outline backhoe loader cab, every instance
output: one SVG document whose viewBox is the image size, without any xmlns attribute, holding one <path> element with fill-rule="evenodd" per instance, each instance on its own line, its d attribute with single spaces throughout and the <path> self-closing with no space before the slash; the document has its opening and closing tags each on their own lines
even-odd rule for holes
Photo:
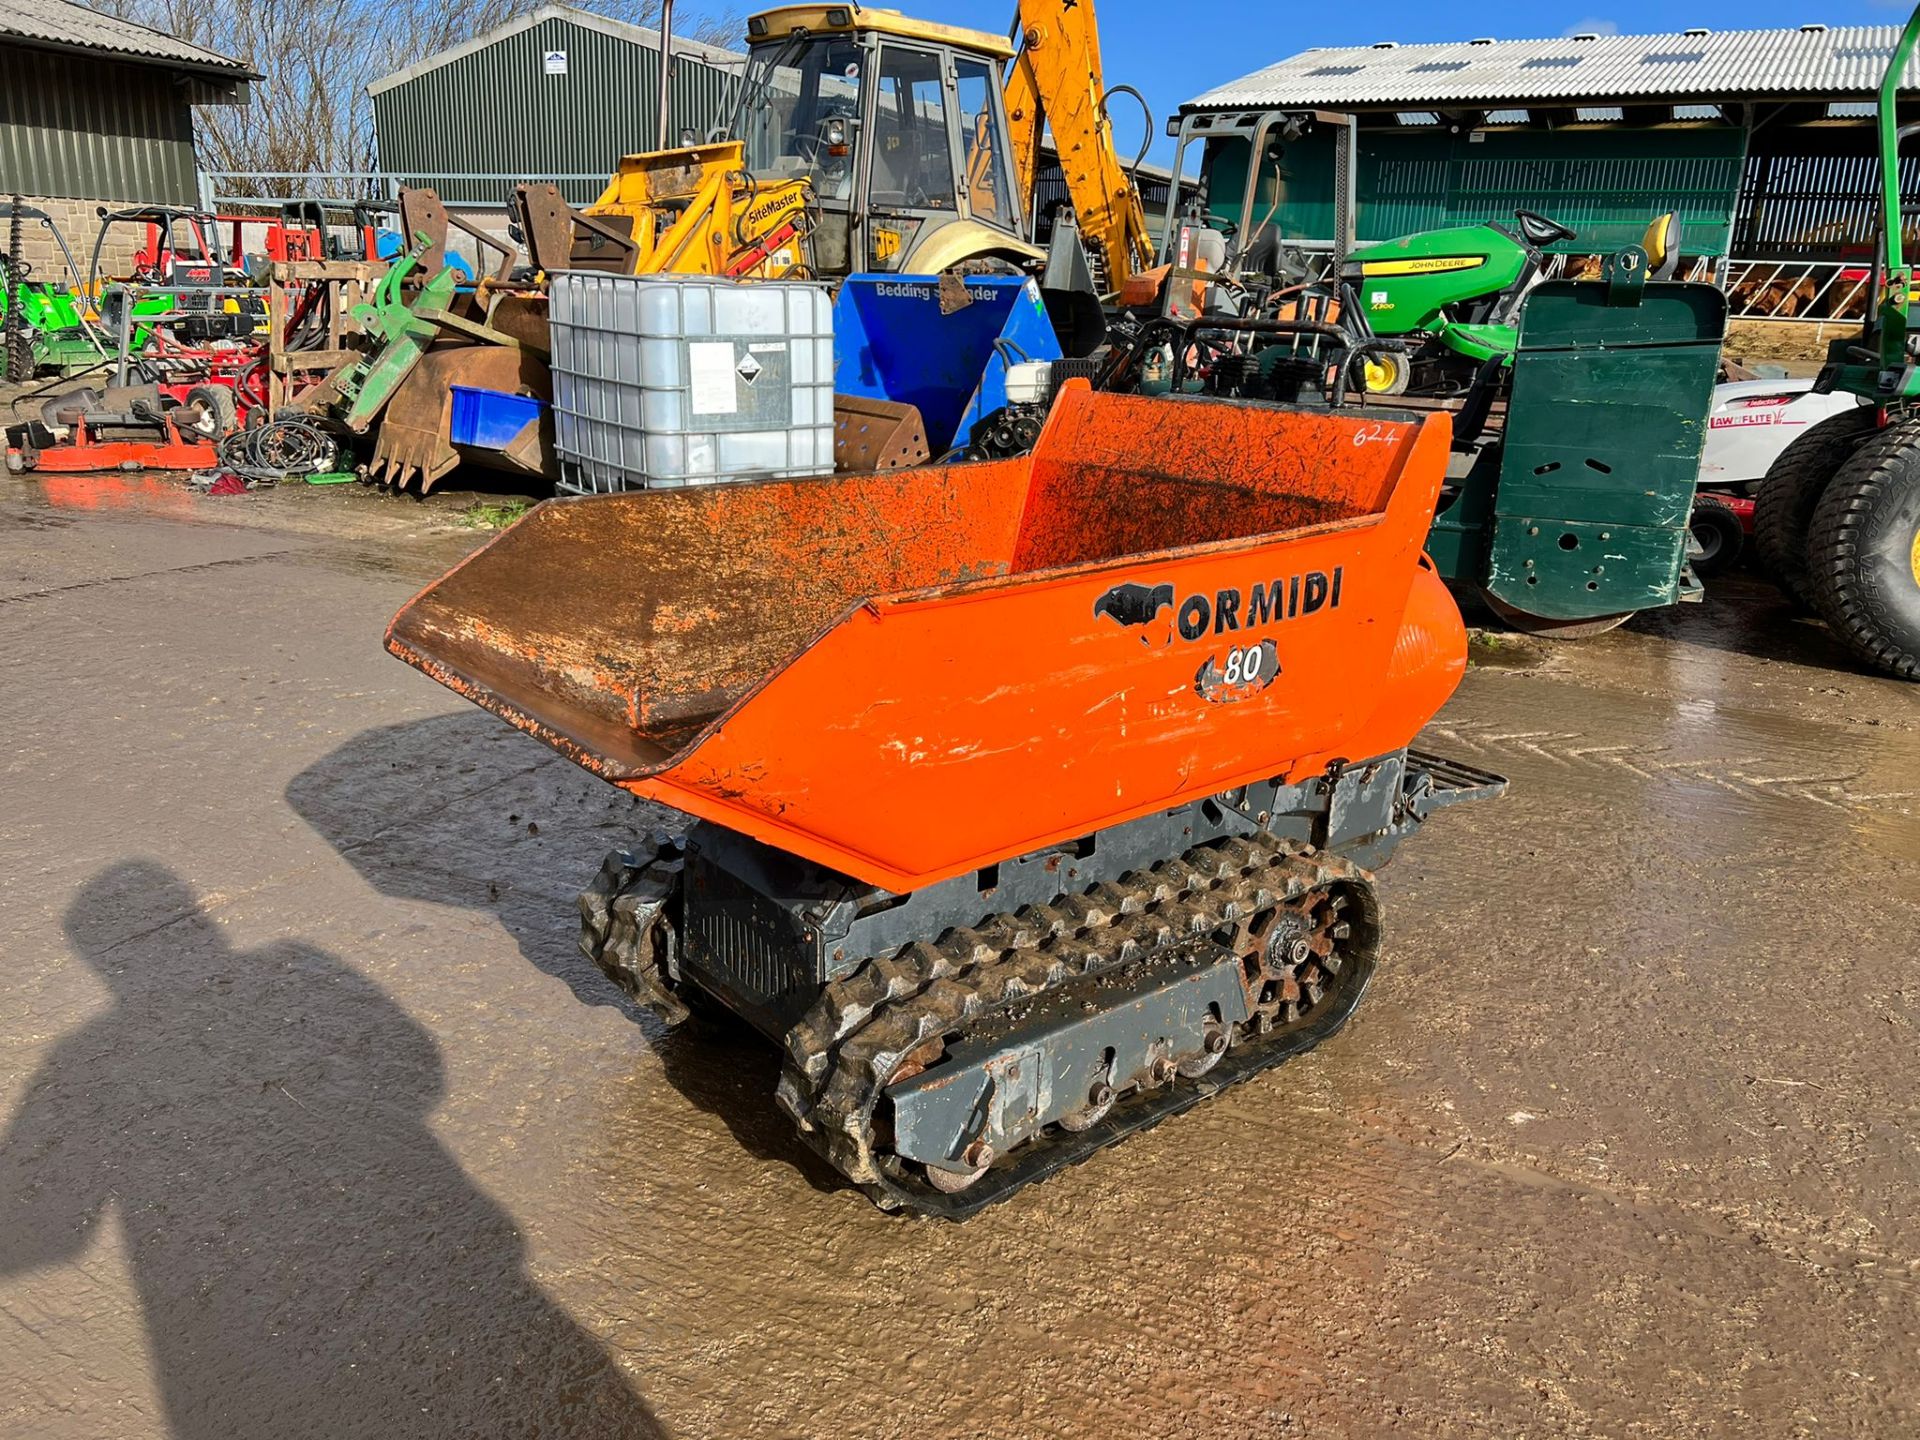
<svg viewBox="0 0 1920 1440">
<path fill-rule="evenodd" d="M 756 182 L 807 179 L 819 213 L 812 241 L 815 271 L 826 276 L 871 270 L 926 274 L 969 261 L 1000 260 L 1017 266 L 1043 257 L 1025 238 L 1025 223 L 1013 181 L 1002 72 L 1014 51 L 1004 37 L 908 18 L 893 11 L 834 6 L 789 6 L 755 15 L 748 22 L 750 53 L 733 132 L 744 143 L 746 168 Z"/>
</svg>

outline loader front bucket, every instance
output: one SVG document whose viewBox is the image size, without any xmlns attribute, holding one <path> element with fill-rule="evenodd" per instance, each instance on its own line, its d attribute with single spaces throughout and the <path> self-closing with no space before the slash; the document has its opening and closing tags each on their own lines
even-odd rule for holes
<svg viewBox="0 0 1920 1440">
<path fill-rule="evenodd" d="M 898 893 L 1257 779 L 1298 778 L 1403 747 L 1451 693 L 1466 665 L 1459 613 L 1420 551 L 1446 465 L 1449 423 L 1099 394 L 1074 381 L 1059 397 L 1034 452 L 1017 460 L 613 495 L 543 504 L 410 603 L 389 628 L 392 652 L 621 786 Z"/>
</svg>

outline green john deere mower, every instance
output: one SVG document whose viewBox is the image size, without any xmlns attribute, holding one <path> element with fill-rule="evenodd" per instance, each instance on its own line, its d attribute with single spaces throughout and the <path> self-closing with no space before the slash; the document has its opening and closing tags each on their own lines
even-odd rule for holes
<svg viewBox="0 0 1920 1440">
<path fill-rule="evenodd" d="M 1673 216 L 1655 218 L 1642 239 L 1605 255 L 1593 279 L 1546 279 L 1547 249 L 1573 236 L 1567 227 L 1523 211 L 1516 225 L 1460 225 L 1353 249 L 1353 116 L 1274 110 L 1184 113 L 1174 130 L 1179 148 L 1203 142 L 1209 194 L 1183 215 L 1184 201 L 1170 193 L 1165 218 L 1171 266 L 1148 314 L 1138 305 L 1113 328 L 1097 385 L 1162 394 L 1208 394 L 1250 401 L 1375 407 L 1384 418 L 1409 409 L 1450 411 L 1454 454 L 1426 548 L 1439 573 L 1458 589 L 1478 595 L 1509 627 L 1564 640 L 1602 633 L 1640 611 L 1702 597 L 1687 563 L 1689 522 L 1727 314 L 1726 295 L 1710 284 L 1671 280 L 1678 259 Z M 1333 265 L 1309 264 L 1308 243 L 1282 233 L 1260 195 L 1277 195 L 1282 147 L 1321 128 L 1333 130 Z"/>
<path fill-rule="evenodd" d="M 1915 274 L 1904 253 L 1898 158 L 1900 141 L 1920 126 L 1897 124 L 1897 92 L 1920 35 L 1920 8 L 1906 24 L 1879 89 L 1878 121 L 1882 187 L 1882 229 L 1870 293 L 1877 297 L 1858 336 L 1834 341 L 1814 389 L 1822 393 L 1854 394 L 1872 403 L 1824 419 L 1788 445 L 1771 465 L 1756 498 L 1754 546 L 1762 564 L 1789 595 L 1816 611 L 1837 637 L 1867 664 L 1897 678 L 1920 682 L 1920 403 L 1920 338 L 1911 334 Z"/>
<path fill-rule="evenodd" d="M 1509 367 L 1516 347 L 1520 307 L 1548 269 L 1547 247 L 1579 238 L 1573 229 L 1524 208 L 1515 212 L 1514 226 L 1488 223 L 1429 230 L 1354 250 L 1341 267 L 1340 277 L 1358 302 L 1358 317 L 1372 335 L 1407 340 L 1405 353 L 1383 351 L 1368 361 L 1364 374 L 1368 394 L 1464 395 L 1488 360 Z M 1669 213 L 1653 220 L 1641 242 L 1651 281 L 1669 280 L 1678 264 L 1679 250 L 1670 243 L 1676 217 Z"/>
</svg>

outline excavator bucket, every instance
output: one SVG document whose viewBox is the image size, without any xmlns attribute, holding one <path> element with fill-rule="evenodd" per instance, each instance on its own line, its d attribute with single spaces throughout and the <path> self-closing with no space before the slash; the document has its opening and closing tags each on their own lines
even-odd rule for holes
<svg viewBox="0 0 1920 1440">
<path fill-rule="evenodd" d="M 387 634 L 391 652 L 624 788 L 897 893 L 1260 779 L 1308 777 L 1405 746 L 1456 686 L 1465 664 L 1465 635 L 1455 606 L 1420 551 L 1449 455 L 1446 417 L 1402 420 L 1095 393 L 1076 380 L 1063 390 L 1032 453 L 1005 461 L 621 494 L 543 504 L 408 604 Z"/>
<path fill-rule="evenodd" d="M 458 338 L 438 345 L 416 362 L 385 408 L 368 468 L 369 478 L 398 490 L 414 486 L 427 493 L 465 458 L 449 438 L 454 385 L 551 398 L 551 377 L 545 356 L 514 346 L 476 344 Z M 538 474 L 552 472 L 550 435 L 547 444 L 534 450 L 511 468 Z"/>
<path fill-rule="evenodd" d="M 506 293 L 495 296 L 485 324 L 431 308 L 416 314 L 417 324 L 438 326 L 438 337 L 411 365 L 384 407 L 368 468 L 369 478 L 400 490 L 416 485 L 424 494 L 464 460 L 505 471 L 554 478 L 559 473 L 550 422 L 507 450 L 492 451 L 458 450 L 450 437 L 454 386 L 523 394 L 551 401 L 552 383 L 547 351 L 550 333 L 545 298 Z"/>
</svg>

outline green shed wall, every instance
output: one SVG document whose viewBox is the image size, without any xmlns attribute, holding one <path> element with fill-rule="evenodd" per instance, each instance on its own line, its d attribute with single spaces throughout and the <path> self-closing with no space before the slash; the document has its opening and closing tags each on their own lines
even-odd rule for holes
<svg viewBox="0 0 1920 1440">
<path fill-rule="evenodd" d="M 1724 255 L 1741 180 L 1745 132 L 1735 127 L 1653 130 L 1484 131 L 1479 141 L 1436 128 L 1360 132 L 1356 192 L 1356 238 L 1365 244 L 1455 224 L 1510 219 L 1515 208 L 1533 209 L 1578 231 L 1578 240 L 1555 248 L 1575 253 L 1606 252 L 1639 241 L 1649 220 L 1671 209 L 1684 224 L 1683 251 L 1690 255 Z M 1281 162 L 1283 197 L 1275 218 L 1282 236 L 1322 240 L 1332 237 L 1333 147 L 1331 132 L 1322 130 L 1287 146 Z M 1222 141 L 1208 151 L 1209 204 L 1216 220 L 1236 220 L 1246 175 L 1246 141 Z M 1256 223 L 1267 218 L 1275 191 L 1271 167 L 1262 178 L 1253 213 Z"/>
<path fill-rule="evenodd" d="M 432 184 L 440 176 L 464 173 L 505 173 L 526 178 L 560 174 L 610 175 L 620 156 L 654 149 L 658 50 L 552 17 L 535 26 L 404 81 L 372 97 L 379 168 Z M 731 77 L 718 68 L 683 55 L 675 59 L 671 112 L 673 135 L 689 127 L 704 136 L 721 109 Z M 505 201 L 504 182 L 438 183 L 444 200 L 497 206 Z M 565 187 L 572 202 L 583 205 L 597 197 L 601 184 L 578 181 Z M 552 49 L 568 53 L 567 74 L 545 75 L 542 58 Z"/>
<path fill-rule="evenodd" d="M 9 194 L 105 201 L 193 204 L 197 195 L 192 119 L 188 98 L 169 72 L 154 67 L 125 65 L 88 57 L 0 44 L 0 188 Z"/>
</svg>

